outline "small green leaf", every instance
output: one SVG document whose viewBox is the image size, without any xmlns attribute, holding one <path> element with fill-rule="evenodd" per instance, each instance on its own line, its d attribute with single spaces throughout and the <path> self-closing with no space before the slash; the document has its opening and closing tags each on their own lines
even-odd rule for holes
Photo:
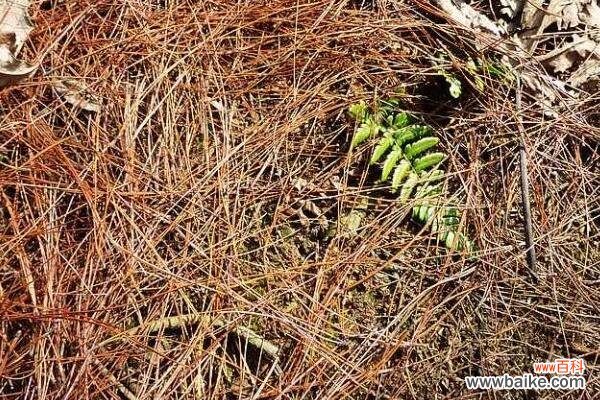
<svg viewBox="0 0 600 400">
<path fill-rule="evenodd" d="M 362 124 L 356 131 L 351 144 L 351 148 L 354 148 L 359 145 L 365 141 L 369 138 L 371 134 L 371 130 L 366 124 Z"/>
<path fill-rule="evenodd" d="M 452 207 L 446 207 L 444 211 L 444 216 L 447 217 L 458 217 L 459 215 L 458 211 L 456 208 Z"/>
<path fill-rule="evenodd" d="M 477 73 L 480 68 L 479 67 L 475 62 L 473 59 L 469 58 L 465 65 L 467 70 L 472 73 L 474 74 Z"/>
<path fill-rule="evenodd" d="M 506 72 L 503 66 L 495 62 L 491 61 L 487 62 L 482 62 L 483 70 L 492 77 L 503 78 L 506 73 Z"/>
<path fill-rule="evenodd" d="M 410 125 L 392 132 L 396 140 L 396 145 L 401 146 L 419 139 L 433 132 L 433 130 L 429 127 L 417 125 Z"/>
<path fill-rule="evenodd" d="M 364 100 L 362 100 L 358 103 L 353 104 L 349 108 L 349 113 L 351 117 L 358 121 L 362 121 L 367 117 L 368 113 L 368 109 L 366 104 Z"/>
<path fill-rule="evenodd" d="M 400 200 L 401 204 L 403 204 L 407 202 L 415 187 L 418 181 L 418 175 L 414 172 L 409 175 L 409 177 L 406 182 L 402 185 L 400 195 Z"/>
<path fill-rule="evenodd" d="M 454 216 L 444 216 L 443 219 L 444 225 L 448 227 L 453 229 L 458 226 L 459 222 L 459 221 L 458 217 Z"/>
<path fill-rule="evenodd" d="M 418 218 L 422 223 L 426 223 L 427 221 L 427 217 L 431 208 L 432 207 L 429 207 L 424 205 L 420 207 Z"/>
<path fill-rule="evenodd" d="M 390 98 L 390 99 L 380 101 L 380 108 L 385 112 L 390 112 L 394 110 L 394 108 L 398 107 L 399 103 L 400 103 L 399 99 Z"/>
<path fill-rule="evenodd" d="M 457 98 L 462 94 L 462 83 L 455 75 L 448 72 L 442 69 L 438 69 L 438 74 L 444 77 L 445 81 L 449 84 L 449 92 L 452 97 Z"/>
<path fill-rule="evenodd" d="M 394 99 L 388 99 L 390 100 L 380 101 L 378 105 L 376 120 L 389 126 L 393 125 L 394 112 L 395 108 L 399 105 L 399 101 Z"/>
<path fill-rule="evenodd" d="M 388 135 L 381 138 L 381 139 L 375 148 L 371 157 L 370 164 L 376 164 L 380 159 L 388 150 L 394 143 L 393 137 Z"/>
<path fill-rule="evenodd" d="M 417 205 L 413 207 L 412 212 L 412 218 L 417 221 L 419 220 L 419 215 L 421 208 L 425 206 L 426 205 L 420 204 L 422 205 Z"/>
<path fill-rule="evenodd" d="M 489 75 L 489 76 L 502 79 L 505 83 L 510 84 L 514 82 L 516 78 L 509 66 L 505 65 L 501 62 L 494 60 L 486 61 L 479 59 L 478 61 L 482 68 L 483 72 Z"/>
<path fill-rule="evenodd" d="M 436 146 L 439 142 L 439 138 L 435 137 L 427 137 L 419 140 L 411 144 L 406 145 L 404 149 L 407 158 L 412 159 L 422 153 L 431 148 Z"/>
<path fill-rule="evenodd" d="M 445 158 L 445 154 L 440 152 L 431 153 L 424 156 L 414 161 L 414 168 L 416 172 L 420 172 L 430 167 L 440 164 Z M 408 151 L 407 154 L 408 157 Z"/>
<path fill-rule="evenodd" d="M 428 211 L 427 216 L 427 222 L 429 222 L 433 220 L 436 212 L 437 211 L 437 207 L 433 206 L 431 206 Z"/>
<path fill-rule="evenodd" d="M 412 119 L 409 114 L 403 112 L 395 115 L 393 123 L 393 127 L 394 129 L 398 129 L 403 128 L 409 125 L 412 121 Z"/>
<path fill-rule="evenodd" d="M 434 197 L 442 192 L 442 186 L 438 184 L 439 185 L 432 185 L 428 183 L 419 187 L 416 193 L 415 198 L 421 199 L 424 198 L 430 198 Z"/>
<path fill-rule="evenodd" d="M 459 251 L 466 250 L 467 252 L 471 252 L 473 247 L 472 243 L 471 243 L 465 235 L 461 233 L 458 233 L 458 239 L 456 245 L 456 250 Z"/>
<path fill-rule="evenodd" d="M 444 176 L 445 175 L 443 170 L 437 169 L 432 170 L 427 172 L 423 172 L 421 175 L 420 183 L 425 184 L 435 182 L 441 180 Z"/>
<path fill-rule="evenodd" d="M 387 126 L 393 126 L 394 116 L 392 115 L 388 115 L 386 119 L 386 122 Z"/>
<path fill-rule="evenodd" d="M 435 216 L 439 208 L 436 204 L 421 204 L 413 208 L 413 218 L 417 221 L 422 222 L 420 223 L 426 224 L 430 222 L 433 223 L 435 222 L 433 217 Z"/>
<path fill-rule="evenodd" d="M 407 178 L 410 173 L 411 169 L 411 163 L 406 160 L 402 160 L 399 164 L 395 169 L 392 179 L 392 183 L 391 187 L 393 193 L 399 188 L 401 183 Z"/>
<path fill-rule="evenodd" d="M 475 86 L 479 92 L 484 92 L 485 90 L 485 84 L 483 80 L 480 76 L 476 75 L 473 76 Z"/>
<path fill-rule="evenodd" d="M 449 92 L 451 96 L 455 98 L 459 98 L 461 96 L 462 92 L 462 82 L 457 78 L 453 75 L 447 74 L 445 76 L 446 82 L 450 85 L 449 88 Z"/>
<path fill-rule="evenodd" d="M 448 231 L 445 240 L 445 244 L 447 248 L 451 249 L 454 243 L 455 234 L 456 233 L 452 231 Z"/>
<path fill-rule="evenodd" d="M 391 152 L 389 153 L 386 159 L 382 168 L 381 181 L 386 181 L 389 176 L 393 168 L 395 167 L 402 156 L 402 151 L 400 148 L 396 148 Z"/>
<path fill-rule="evenodd" d="M 430 229 L 432 233 L 437 233 L 439 225 L 438 220 L 436 217 L 432 222 Z"/>
<path fill-rule="evenodd" d="M 451 230 L 450 230 L 445 227 L 444 227 L 443 223 L 440 223 L 440 224 L 442 228 L 443 229 L 438 232 L 438 240 L 442 242 L 445 242 L 446 238 L 447 238 L 448 234 Z"/>
</svg>

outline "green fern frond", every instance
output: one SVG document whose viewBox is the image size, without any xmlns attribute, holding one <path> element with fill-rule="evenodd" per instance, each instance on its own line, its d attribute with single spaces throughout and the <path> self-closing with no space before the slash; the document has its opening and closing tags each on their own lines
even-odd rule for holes
<svg viewBox="0 0 600 400">
<path fill-rule="evenodd" d="M 362 122 L 355 134 L 352 143 L 353 148 L 382 132 L 383 136 L 376 145 L 370 159 L 370 164 L 375 164 L 385 157 L 381 167 L 381 181 L 385 182 L 391 177 L 391 192 L 400 191 L 399 200 L 403 205 L 413 198 L 415 202 L 412 214 L 414 220 L 427 226 L 437 236 L 437 240 L 450 249 L 474 251 L 474 243 L 459 231 L 459 213 L 456 208 L 442 201 L 444 173 L 440 166 L 447 157 L 445 153 L 433 151 L 439 143 L 439 138 L 434 136 L 432 127 L 416 124 L 412 116 L 404 112 L 393 113 L 398 107 L 398 103 L 394 100 L 380 104 L 376 113 L 371 114 L 363 101 L 350 108 L 350 114 L 357 117 L 364 116 Z"/>
</svg>

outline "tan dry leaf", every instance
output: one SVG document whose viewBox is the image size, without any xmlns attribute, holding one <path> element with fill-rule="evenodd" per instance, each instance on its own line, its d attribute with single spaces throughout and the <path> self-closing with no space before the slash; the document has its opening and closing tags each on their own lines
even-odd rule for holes
<svg viewBox="0 0 600 400">
<path fill-rule="evenodd" d="M 581 59 L 576 52 L 566 52 L 548 62 L 548 65 L 552 68 L 555 73 L 559 73 L 564 72 L 571 68 L 575 63 Z"/>
<path fill-rule="evenodd" d="M 580 16 L 580 17 L 585 24 L 592 27 L 600 28 L 600 8 L 598 4 L 598 0 L 591 0 L 591 2 L 586 5 L 585 10 Z"/>
<path fill-rule="evenodd" d="M 23 46 L 33 28 L 27 13 L 27 8 L 30 1 L 4 0 L 0 0 L 0 87 L 15 83 L 20 80 L 29 75 L 37 69 L 37 66 L 16 59 L 16 56 Z"/>
<path fill-rule="evenodd" d="M 102 108 L 100 99 L 90 93 L 87 87 L 80 82 L 74 79 L 64 79 L 59 81 L 55 82 L 53 86 L 57 93 L 65 99 L 65 101 L 80 109 L 92 112 L 100 112 Z"/>
<path fill-rule="evenodd" d="M 462 0 L 436 0 L 436 2 L 440 8 L 446 12 L 454 21 L 463 26 L 480 30 L 485 30 L 498 36 L 505 33 L 505 29 L 478 11 Z"/>
<path fill-rule="evenodd" d="M 529 59 L 541 41 L 545 41 L 551 35 L 542 35 L 551 24 L 556 23 L 559 30 L 584 24 L 587 32 L 594 32 L 589 27 L 600 26 L 600 9 L 597 0 L 550 0 L 547 6 L 544 6 L 545 0 L 522 0 L 521 25 L 522 31 L 514 35 L 500 46 L 504 50 L 509 50 L 514 56 L 504 58 L 503 62 L 509 66 L 519 65 L 523 59 Z M 573 86 L 583 79 L 593 79 L 592 73 L 597 73 L 597 68 L 588 67 L 596 64 L 585 59 L 597 60 L 600 56 L 595 38 L 574 36 L 573 42 L 536 58 L 558 72 L 563 72 L 572 68 L 583 61 L 588 66 L 585 70 L 580 69 L 573 75 L 573 82 L 568 81 Z M 524 85 L 539 94 L 545 112 L 551 115 L 556 115 L 551 106 L 560 97 L 562 102 L 576 98 L 577 94 L 567 89 L 567 82 L 545 74 L 537 75 L 529 71 L 521 71 L 519 74 Z M 444 10 L 450 18 L 468 28 L 476 27 L 501 36 L 505 33 L 499 23 L 491 20 L 468 5 L 462 0 L 436 0 L 437 5 Z M 521 0 L 501 0 L 501 5 L 511 10 L 519 8 Z"/>
<path fill-rule="evenodd" d="M 524 1 L 522 0 L 500 0 L 501 10 L 500 8 L 500 13 L 507 16 L 509 18 L 514 18 L 522 8 Z"/>
<path fill-rule="evenodd" d="M 567 71 L 569 69 L 575 64 L 583 60 L 588 57 L 600 57 L 600 47 L 598 43 L 586 36 L 580 36 L 575 34 L 572 35 L 573 41 L 542 56 L 536 57 L 537 60 L 545 63 L 553 68 L 554 72 L 558 73 Z"/>
<path fill-rule="evenodd" d="M 0 34 L 14 35 L 14 40 L 13 44 L 14 48 L 11 48 L 15 56 L 18 54 L 29 36 L 30 32 L 34 29 L 27 12 L 29 5 L 29 0 L 0 0 Z"/>
<path fill-rule="evenodd" d="M 571 76 L 568 81 L 571 86 L 578 88 L 582 87 L 586 83 L 594 80 L 596 81 L 600 80 L 600 61 L 597 59 L 592 59 L 590 58 L 582 63 L 579 67 Z"/>
<path fill-rule="evenodd" d="M 293 183 L 293 185 L 296 190 L 301 191 L 310 184 L 309 183 L 309 182 L 303 178 L 297 178 Z"/>
<path fill-rule="evenodd" d="M 557 20 L 558 29 L 561 30 L 570 28 L 578 26 L 581 22 L 579 18 L 580 9 L 582 8 L 583 4 L 573 1 L 572 3 L 566 4 L 562 10 L 562 18 Z"/>
<path fill-rule="evenodd" d="M 521 18 L 521 27 L 528 29 L 536 29 L 538 34 L 544 32 L 551 24 L 556 23 L 559 30 L 575 27 L 582 23 L 581 18 L 584 9 L 590 2 L 595 0 L 550 0 L 547 7 L 544 9 L 542 0 L 528 0 L 524 6 Z"/>
<path fill-rule="evenodd" d="M 17 60 L 13 55 L 8 45 L 0 42 L 0 88 L 17 82 L 30 74 L 36 70 L 37 66 L 29 64 L 23 61 Z"/>
<path fill-rule="evenodd" d="M 540 24 L 544 17 L 543 0 L 527 0 L 525 2 L 521 16 L 521 27 L 528 29 L 536 28 L 540 26 Z"/>
</svg>

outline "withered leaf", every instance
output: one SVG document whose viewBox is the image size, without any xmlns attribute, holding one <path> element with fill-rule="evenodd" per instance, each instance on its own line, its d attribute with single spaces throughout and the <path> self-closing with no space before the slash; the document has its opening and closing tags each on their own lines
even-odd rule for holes
<svg viewBox="0 0 600 400">
<path fill-rule="evenodd" d="M 29 1 L 5 0 L 0 0 L 0 87 L 14 83 L 24 78 L 36 70 L 37 66 L 18 60 L 16 57 L 23 46 L 33 28 L 27 13 Z"/>
<path fill-rule="evenodd" d="M 55 82 L 53 86 L 57 93 L 65 99 L 65 101 L 80 109 L 92 112 L 100 112 L 102 108 L 100 99 L 90 93 L 87 87 L 79 81 L 74 79 L 64 79 L 59 81 Z"/>
<path fill-rule="evenodd" d="M 553 68 L 554 72 L 563 72 L 568 70 L 575 64 L 591 55 L 594 57 L 600 57 L 600 45 L 596 42 L 592 40 L 587 36 L 580 36 L 575 33 L 572 37 L 573 41 L 546 54 L 537 58 L 538 60 L 546 63 Z"/>
</svg>

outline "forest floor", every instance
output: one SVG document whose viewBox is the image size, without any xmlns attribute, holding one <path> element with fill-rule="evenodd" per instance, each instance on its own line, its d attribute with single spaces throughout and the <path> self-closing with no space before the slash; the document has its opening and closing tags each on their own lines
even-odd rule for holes
<svg viewBox="0 0 600 400">
<path fill-rule="evenodd" d="M 598 94 L 589 94 L 550 117 L 534 93 L 524 90 L 519 110 L 516 85 L 482 73 L 483 91 L 472 85 L 463 67 L 468 58 L 500 59 L 497 47 L 477 48 L 477 33 L 449 23 L 426 2 L 378 1 L 125 1 L 101 1 L 33 2 L 29 12 L 35 27 L 20 57 L 39 60 L 37 74 L 1 90 L 0 149 L 0 399 L 533 399 L 593 399 L 600 391 L 600 119 Z M 411 204 L 402 205 L 377 181 L 376 168 L 367 164 L 371 145 L 349 148 L 356 127 L 346 110 L 361 99 L 370 104 L 393 96 L 400 97 L 400 107 L 434 128 L 447 158 L 448 184 L 459 199 L 466 229 L 478 248 L 475 257 L 439 247 L 429 232 L 410 220 Z M 585 359 L 587 390 L 469 392 L 464 377 L 533 373 L 533 363 L 561 358 Z M 537 262 L 533 276 L 526 263 L 518 149 L 522 131 L 527 154 Z M 57 93 L 56 82 L 67 79 L 86 88 L 93 110 L 87 111 Z M 453 98 L 433 58 L 441 50 L 452 58 L 445 69 L 464 81 L 461 96 Z"/>
</svg>

